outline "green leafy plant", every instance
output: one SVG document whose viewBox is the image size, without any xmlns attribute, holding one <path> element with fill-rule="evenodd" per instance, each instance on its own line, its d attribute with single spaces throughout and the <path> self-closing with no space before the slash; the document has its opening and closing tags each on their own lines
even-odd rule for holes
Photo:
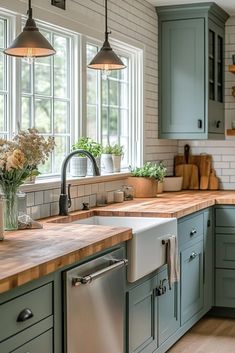
<svg viewBox="0 0 235 353">
<path fill-rule="evenodd" d="M 102 153 L 105 154 L 111 154 L 117 156 L 123 156 L 124 153 L 123 150 L 124 147 L 122 145 L 116 144 L 112 146 L 111 145 L 107 145 L 102 147 Z"/>
<path fill-rule="evenodd" d="M 111 145 L 105 145 L 107 146 L 103 146 L 102 149 L 102 153 L 105 154 L 112 154 L 112 149 L 113 149 Z"/>
<path fill-rule="evenodd" d="M 96 157 L 100 156 L 102 152 L 102 148 L 101 144 L 97 142 L 91 138 L 87 137 L 81 137 L 77 142 L 72 145 L 72 150 L 82 149 L 87 151 L 91 153 L 94 157 Z"/>
<path fill-rule="evenodd" d="M 112 147 L 112 154 L 116 156 L 123 156 L 124 152 L 123 149 L 124 147 L 122 145 L 116 144 L 113 146 Z"/>
<path fill-rule="evenodd" d="M 163 181 L 164 178 L 166 174 L 167 170 L 161 162 L 159 164 L 148 162 L 146 163 L 145 163 L 143 167 L 137 167 L 132 170 L 131 169 L 132 176 L 139 177 L 144 177 L 153 178 L 159 181 Z"/>
</svg>

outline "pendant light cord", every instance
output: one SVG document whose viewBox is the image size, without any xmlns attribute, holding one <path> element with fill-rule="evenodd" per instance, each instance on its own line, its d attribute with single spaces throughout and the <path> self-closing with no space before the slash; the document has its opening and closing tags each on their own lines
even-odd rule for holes
<svg viewBox="0 0 235 353">
<path fill-rule="evenodd" d="M 108 41 L 108 35 L 111 34 L 111 31 L 108 31 L 108 26 L 107 21 L 108 15 L 107 11 L 108 13 L 107 8 L 107 0 L 105 0 L 105 40 Z"/>
<path fill-rule="evenodd" d="M 28 18 L 31 19 L 32 19 L 32 11 L 31 0 L 29 0 L 28 3 L 28 12 L 27 10 Z"/>
</svg>

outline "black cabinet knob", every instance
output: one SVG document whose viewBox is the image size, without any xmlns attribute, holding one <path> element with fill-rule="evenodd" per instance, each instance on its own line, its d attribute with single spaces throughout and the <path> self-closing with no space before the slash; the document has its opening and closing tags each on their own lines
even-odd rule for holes
<svg viewBox="0 0 235 353">
<path fill-rule="evenodd" d="M 34 316 L 32 311 L 30 310 L 32 309 L 27 308 L 23 310 L 22 310 L 19 314 L 17 318 L 17 322 L 23 322 L 33 317 Z"/>
</svg>

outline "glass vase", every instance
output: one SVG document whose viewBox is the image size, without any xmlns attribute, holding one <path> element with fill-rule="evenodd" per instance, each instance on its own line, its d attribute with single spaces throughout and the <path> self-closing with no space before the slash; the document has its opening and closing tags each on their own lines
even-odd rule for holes
<svg viewBox="0 0 235 353">
<path fill-rule="evenodd" d="M 12 191 L 4 194 L 4 229 L 8 231 L 11 230 L 17 230 L 18 228 L 18 202 L 17 193 Z"/>
</svg>

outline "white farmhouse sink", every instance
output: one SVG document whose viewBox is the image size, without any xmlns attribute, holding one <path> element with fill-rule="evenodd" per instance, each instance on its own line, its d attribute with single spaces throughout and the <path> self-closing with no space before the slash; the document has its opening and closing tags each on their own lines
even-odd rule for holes
<svg viewBox="0 0 235 353">
<path fill-rule="evenodd" d="M 150 273 L 161 266 L 166 263 L 166 256 L 165 245 L 162 244 L 162 239 L 166 240 L 171 235 L 177 235 L 177 220 L 174 218 L 157 218 L 135 217 L 124 217 L 102 216 L 94 216 L 81 220 L 77 220 L 72 223 L 108 226 L 127 227 L 132 228 L 133 234 L 133 238 L 127 242 L 127 256 L 129 261 L 128 266 L 128 281 L 133 282 Z"/>
</svg>

